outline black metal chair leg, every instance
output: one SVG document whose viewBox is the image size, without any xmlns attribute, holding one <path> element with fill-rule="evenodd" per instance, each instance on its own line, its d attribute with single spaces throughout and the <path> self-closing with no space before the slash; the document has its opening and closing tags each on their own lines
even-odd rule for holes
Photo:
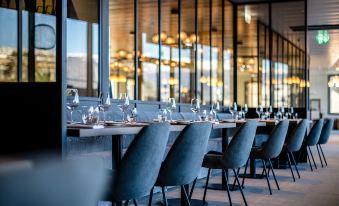
<svg viewBox="0 0 339 206">
<path fill-rule="evenodd" d="M 323 151 L 322 148 L 323 147 L 319 144 L 320 149 L 323 157 L 324 159 L 325 164 L 327 167 L 327 162 Z"/>
<path fill-rule="evenodd" d="M 191 206 L 190 201 L 188 197 L 187 192 L 184 186 L 185 185 L 181 185 L 181 189 L 184 193 L 185 199 L 188 206 Z"/>
<path fill-rule="evenodd" d="M 191 200 L 194 190 L 197 179 L 196 177 L 195 180 L 193 182 L 189 196 L 189 200 Z"/>
<path fill-rule="evenodd" d="M 244 202 L 246 206 L 248 205 L 245 197 L 241 186 L 240 183 L 239 178 L 238 180 L 238 175 L 235 170 L 234 168 L 233 170 L 235 177 L 236 180 L 238 184 L 239 188 L 241 192 L 241 194 L 243 198 Z M 240 167 L 239 169 L 238 167 L 238 173 L 239 171 Z"/>
<path fill-rule="evenodd" d="M 316 146 L 319 157 L 321 163 L 322 169 L 324 167 L 322 159 L 318 146 L 318 143 Z"/>
<path fill-rule="evenodd" d="M 248 164 L 249 160 L 250 159 L 248 159 L 245 166 L 245 169 L 242 181 L 242 188 L 244 188 L 244 182 L 246 177 Z"/>
<path fill-rule="evenodd" d="M 168 204 L 165 192 L 165 187 L 162 187 L 162 192 L 164 204 L 166 206 L 168 206 Z"/>
<path fill-rule="evenodd" d="M 232 206 L 232 202 L 230 194 L 230 191 L 228 183 L 229 183 L 229 180 L 226 170 L 223 170 L 224 173 L 227 178 L 226 179 L 226 190 L 227 192 L 230 205 L 231 206 Z"/>
<path fill-rule="evenodd" d="M 149 201 L 148 206 L 151 206 L 152 205 L 152 201 L 154 188 L 153 186 L 150 192 Z"/>
<path fill-rule="evenodd" d="M 126 200 L 124 205 L 127 206 L 128 206 L 129 200 Z"/>
<path fill-rule="evenodd" d="M 322 158 L 320 154 L 319 148 L 318 145 L 315 145 L 315 146 L 317 149 L 320 161 L 322 169 L 323 167 L 324 169 L 324 166 Z"/>
<path fill-rule="evenodd" d="M 311 157 L 313 161 L 315 169 L 317 169 L 317 168 L 314 158 L 313 154 L 310 147 L 308 147 L 309 151 L 310 151 Z"/>
<path fill-rule="evenodd" d="M 269 160 L 270 169 L 271 167 L 272 172 L 276 185 L 279 191 L 280 189 L 280 188 L 277 180 L 275 175 L 271 160 L 269 158 L 268 162 Z"/>
<path fill-rule="evenodd" d="M 205 198 L 206 200 L 206 196 L 208 184 L 210 175 L 211 169 L 208 169 L 208 172 L 206 181 L 204 190 L 203 199 L 203 205 L 207 204 L 206 203 Z"/>
<path fill-rule="evenodd" d="M 237 178 L 235 178 L 233 183 L 231 191 L 235 191 L 236 179 Z M 237 173 L 239 175 L 240 168 L 238 168 Z"/>
<path fill-rule="evenodd" d="M 306 147 L 307 156 L 309 163 L 310 168 L 313 173 L 313 169 L 310 157 L 311 156 L 307 153 L 309 153 L 307 149 Z"/>
<path fill-rule="evenodd" d="M 291 165 L 291 161 L 289 156 L 290 156 L 288 152 L 287 154 L 288 164 L 290 168 L 292 176 L 294 183 L 296 181 L 295 178 L 293 170 Z"/>
<path fill-rule="evenodd" d="M 294 156 L 292 152 L 288 152 L 290 153 L 290 158 L 291 156 L 294 165 L 297 172 L 298 177 L 300 180 L 300 176 L 297 166 Z"/>
<path fill-rule="evenodd" d="M 134 206 L 138 206 L 138 203 L 136 199 L 133 199 Z"/>
<path fill-rule="evenodd" d="M 264 170 L 265 176 L 268 186 L 270 194 L 271 196 L 272 194 L 271 188 L 267 173 L 266 168 L 266 163 L 263 159 L 262 162 L 264 166 Z"/>
</svg>

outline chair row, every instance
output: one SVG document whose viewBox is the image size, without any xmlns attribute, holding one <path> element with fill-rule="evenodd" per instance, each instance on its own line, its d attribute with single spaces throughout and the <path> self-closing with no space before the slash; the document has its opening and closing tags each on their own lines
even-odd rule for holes
<svg viewBox="0 0 339 206">
<path fill-rule="evenodd" d="M 209 122 L 195 122 L 186 127 L 179 135 L 175 141 L 166 157 L 164 157 L 166 145 L 168 140 L 170 124 L 166 123 L 153 123 L 142 129 L 132 142 L 118 166 L 117 170 L 110 173 L 109 190 L 104 198 L 114 203 L 121 204 L 124 200 L 126 205 L 132 200 L 137 206 L 137 199 L 150 194 L 149 199 L 149 205 L 152 205 L 153 191 L 155 186 L 161 187 L 164 204 L 168 206 L 166 195 L 166 187 L 171 186 L 180 186 L 185 198 L 187 205 L 190 205 L 190 201 L 201 166 L 208 169 L 208 171 L 203 198 L 204 204 L 205 201 L 211 169 L 221 169 L 225 175 L 227 183 L 226 188 L 230 204 L 232 205 L 230 190 L 228 186 L 229 179 L 228 170 L 233 171 L 235 177 L 234 184 L 238 185 L 246 206 L 247 204 L 243 189 L 249 158 L 260 159 L 263 164 L 263 173 L 266 179 L 270 193 L 272 194 L 269 178 L 270 170 L 272 172 L 277 188 L 280 189 L 271 160 L 283 154 L 287 155 L 288 164 L 295 182 L 295 179 L 292 167 L 292 162 L 300 179 L 300 176 L 293 153 L 299 151 L 303 146 L 309 149 L 313 162 L 316 167 L 310 148 L 312 146 L 316 146 L 320 157 L 320 150 L 326 165 L 327 163 L 321 145 L 327 143 L 333 126 L 333 120 L 329 120 L 324 125 L 324 120 L 317 121 L 310 131 L 309 135 L 305 137 L 308 122 L 305 120 L 301 121 L 291 133 L 286 138 L 289 124 L 289 120 L 283 120 L 273 129 L 268 140 L 260 147 L 253 147 L 257 126 L 255 120 L 249 120 L 236 131 L 231 141 L 226 150 L 222 152 L 211 151 L 205 154 L 212 126 Z M 240 183 L 239 174 L 240 168 L 245 167 L 242 183 Z M 193 183 L 191 191 L 187 191 L 185 185 Z M 310 158 L 308 158 L 311 166 Z"/>
</svg>

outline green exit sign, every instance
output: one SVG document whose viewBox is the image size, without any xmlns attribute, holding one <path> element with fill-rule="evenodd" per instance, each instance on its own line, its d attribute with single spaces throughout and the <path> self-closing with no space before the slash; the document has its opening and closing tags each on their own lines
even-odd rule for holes
<svg viewBox="0 0 339 206">
<path fill-rule="evenodd" d="M 328 44 L 328 43 L 330 39 L 330 38 L 329 34 L 327 30 L 321 30 L 317 31 L 316 37 L 315 39 L 317 44 L 320 45 Z"/>
</svg>

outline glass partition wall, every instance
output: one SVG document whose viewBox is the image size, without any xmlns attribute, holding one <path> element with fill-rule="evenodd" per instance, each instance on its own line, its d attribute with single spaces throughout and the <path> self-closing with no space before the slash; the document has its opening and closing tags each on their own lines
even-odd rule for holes
<svg viewBox="0 0 339 206">
<path fill-rule="evenodd" d="M 56 78 L 56 20 L 55 16 L 56 12 L 56 2 L 51 0 L 38 0 L 34 1 L 20 0 L 10 0 L 6 1 L 0 1 L 0 27 L 2 28 L 0 34 L 0 82 L 55 82 Z"/>
<path fill-rule="evenodd" d="M 110 88 L 113 98 L 117 98 L 120 93 L 127 93 L 133 100 L 150 101 L 166 101 L 171 97 L 180 103 L 190 103 L 192 98 L 200 98 L 203 104 L 209 105 L 213 100 L 229 104 L 233 98 L 232 39 L 232 5 L 229 1 L 215 0 L 179 0 L 175 1 L 165 0 L 128 0 L 124 1 L 118 0 L 113 0 L 109 2 L 110 60 Z M 133 92 L 137 90 L 137 96 Z"/>
<path fill-rule="evenodd" d="M 205 105 L 218 100 L 226 107 L 235 101 L 241 105 L 246 104 L 253 108 L 259 105 L 279 107 L 283 106 L 306 107 L 308 81 L 306 77 L 304 32 L 290 30 L 289 21 L 285 20 L 289 16 L 300 16 L 292 21 L 297 25 L 303 25 L 303 2 L 252 4 L 237 3 L 221 0 L 109 0 L 91 1 L 68 0 L 67 13 L 67 87 L 78 89 L 81 96 L 88 97 L 98 97 L 99 92 L 107 87 L 114 99 L 118 98 L 120 93 L 127 93 L 132 100 L 143 101 L 162 102 L 173 96 L 178 103 L 189 104 L 192 98 L 200 98 Z M 54 82 L 56 77 L 56 1 L 52 0 L 27 1 L 23 0 L 0 1 L 0 26 L 8 29 L 0 31 L 0 82 Z M 102 49 L 104 45 L 110 45 L 107 54 Z M 102 31 L 107 32 L 108 36 L 102 35 Z M 106 66 L 106 61 L 110 63 Z"/>
</svg>

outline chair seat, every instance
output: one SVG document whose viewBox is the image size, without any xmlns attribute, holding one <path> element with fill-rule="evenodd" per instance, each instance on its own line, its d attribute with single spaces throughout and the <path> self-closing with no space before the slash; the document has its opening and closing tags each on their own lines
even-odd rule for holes
<svg viewBox="0 0 339 206">
<path fill-rule="evenodd" d="M 209 151 L 204 157 L 204 158 L 202 166 L 206 168 L 216 169 L 220 169 L 224 168 L 222 166 L 221 160 L 223 153 L 215 151 Z"/>
</svg>

